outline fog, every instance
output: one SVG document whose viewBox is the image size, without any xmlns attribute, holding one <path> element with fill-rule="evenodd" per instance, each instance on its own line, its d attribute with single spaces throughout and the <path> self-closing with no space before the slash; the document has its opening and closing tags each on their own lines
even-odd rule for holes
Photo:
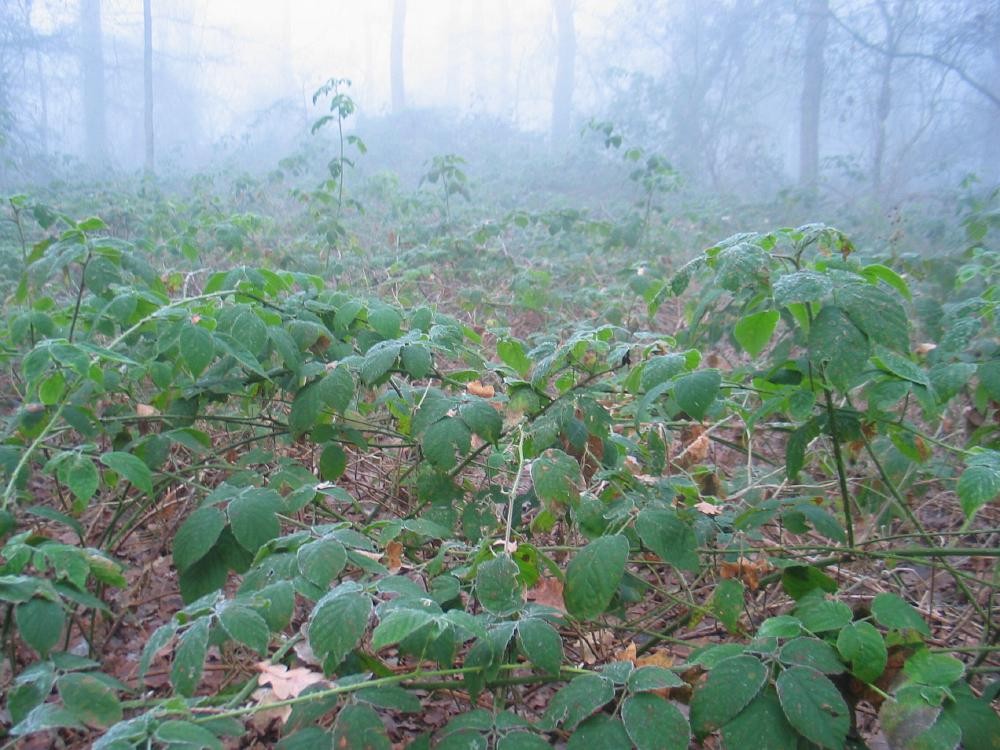
<svg viewBox="0 0 1000 750">
<path fill-rule="evenodd" d="M 312 101 L 322 83 L 336 77 L 356 107 L 342 125 L 370 142 L 367 165 L 405 170 L 438 152 L 470 158 L 504 152 L 509 170 L 518 170 L 514 153 L 608 161 L 603 139 L 587 123 L 604 123 L 627 145 L 660 155 L 686 186 L 747 196 L 777 195 L 794 188 L 840 197 L 864 192 L 886 202 L 954 187 L 971 174 L 986 185 L 1000 181 L 1000 2 L 993 0 L 398 0 L 250 3 L 233 0 L 148 0 L 148 29 L 141 0 L 2 0 L 0 15 L 0 186 L 7 189 L 88 169 L 111 173 L 181 174 L 211 169 L 229 158 L 247 169 L 265 170 L 331 136 L 328 129 L 310 137 L 311 124 L 328 112 L 328 100 Z"/>
</svg>

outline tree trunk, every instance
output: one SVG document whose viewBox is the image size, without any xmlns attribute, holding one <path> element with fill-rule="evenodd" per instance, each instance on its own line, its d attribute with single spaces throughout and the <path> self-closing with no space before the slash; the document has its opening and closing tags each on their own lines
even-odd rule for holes
<svg viewBox="0 0 1000 750">
<path fill-rule="evenodd" d="M 147 175 L 153 175 L 155 162 L 155 151 L 153 109 L 154 105 L 153 94 L 153 61 L 151 0 L 143 0 L 144 34 L 144 118 L 145 152 L 144 168 Z"/>
<path fill-rule="evenodd" d="M 102 166 L 107 160 L 107 145 L 105 114 L 105 89 L 100 0 L 80 0 L 80 19 L 82 35 L 80 52 L 83 83 L 83 100 L 86 158 L 93 166 Z"/>
<path fill-rule="evenodd" d="M 809 0 L 806 12 L 807 22 L 804 55 L 803 80 L 800 115 L 800 145 L 799 178 L 800 185 L 805 188 L 815 188 L 819 174 L 819 134 L 823 88 L 825 72 L 824 53 L 827 34 L 829 7 L 829 0 Z"/>
<path fill-rule="evenodd" d="M 392 24 L 391 55 L 390 63 L 391 95 L 392 112 L 397 115 L 406 108 L 404 77 L 404 48 L 406 9 L 406 0 L 394 0 Z"/>
<path fill-rule="evenodd" d="M 557 41 L 557 58 L 556 73 L 552 99 L 551 137 L 553 146 L 565 145 L 570 135 L 575 72 L 576 40 L 572 0 L 553 0 L 556 21 Z"/>
</svg>

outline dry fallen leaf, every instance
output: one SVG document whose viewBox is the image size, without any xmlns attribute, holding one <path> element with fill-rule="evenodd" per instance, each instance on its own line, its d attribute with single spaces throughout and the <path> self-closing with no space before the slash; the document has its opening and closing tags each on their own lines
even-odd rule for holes
<svg viewBox="0 0 1000 750">
<path fill-rule="evenodd" d="M 527 599 L 541 605 L 551 607 L 565 614 L 566 610 L 563 598 L 563 585 L 558 579 L 545 577 L 539 580 L 537 584 L 527 591 Z"/>
<path fill-rule="evenodd" d="M 137 416 L 142 417 L 150 417 L 158 415 L 159 411 L 153 406 L 146 404 L 137 404 L 136 411 Z"/>
<path fill-rule="evenodd" d="M 915 353 L 920 356 L 924 356 L 938 347 L 935 343 L 926 342 L 925 343 L 921 343 L 914 347 Z"/>
<path fill-rule="evenodd" d="M 403 545 L 396 540 L 392 540 L 386 545 L 387 567 L 391 573 L 395 573 L 399 572 L 403 565 L 402 561 L 403 549 Z"/>
<path fill-rule="evenodd" d="M 674 657 L 665 649 L 655 649 L 639 657 L 635 661 L 636 667 L 651 666 L 656 666 L 666 668 L 671 668 L 675 661 Z"/>
<path fill-rule="evenodd" d="M 629 662 L 636 665 L 637 655 L 637 648 L 634 641 L 629 641 L 628 645 L 613 655 L 613 661 Z"/>
<path fill-rule="evenodd" d="M 721 562 L 719 568 L 719 576 L 724 579 L 738 579 L 743 581 L 752 592 L 759 588 L 759 578 L 770 570 L 771 566 L 767 559 L 762 559 L 755 561 L 742 556 L 733 562 Z"/>
<path fill-rule="evenodd" d="M 466 387 L 467 391 L 472 395 L 487 399 L 495 397 L 495 390 L 493 386 L 489 385 L 484 385 L 480 380 L 475 380 L 468 383 Z"/>
<path fill-rule="evenodd" d="M 287 721 L 292 711 L 292 707 L 287 705 L 273 708 L 257 710 L 251 716 L 251 724 L 261 734 L 265 733 L 275 723 L 282 725 Z M 281 700 L 271 688 L 264 687 L 256 690 L 251 694 L 251 698 L 260 706 L 266 706 Z"/>
<path fill-rule="evenodd" d="M 325 682 L 324 676 L 320 673 L 300 667 L 290 669 L 283 665 L 262 661 L 255 665 L 261 673 L 258 677 L 258 684 L 262 686 L 270 684 L 272 691 L 279 701 L 298 696 L 307 687 L 318 682 Z"/>
<path fill-rule="evenodd" d="M 686 468 L 704 462 L 708 455 L 710 446 L 710 440 L 707 434 L 702 433 L 686 446 L 682 452 L 675 459 L 679 466 Z"/>
<path fill-rule="evenodd" d="M 721 507 L 706 501 L 701 501 L 694 505 L 695 509 L 703 514 L 710 516 L 715 516 L 722 513 L 722 509 Z"/>
</svg>

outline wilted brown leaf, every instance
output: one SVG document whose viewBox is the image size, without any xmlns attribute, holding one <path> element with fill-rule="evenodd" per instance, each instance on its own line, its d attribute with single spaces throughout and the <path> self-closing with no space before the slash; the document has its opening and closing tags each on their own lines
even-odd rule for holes
<svg viewBox="0 0 1000 750">
<path fill-rule="evenodd" d="M 386 545 L 387 567 L 391 573 L 397 573 L 403 567 L 402 558 L 404 549 L 402 544 L 396 540 L 392 540 Z"/>
<path fill-rule="evenodd" d="M 537 584 L 527 591 L 527 599 L 538 604 L 551 607 L 565 614 L 566 610 L 563 598 L 563 585 L 558 579 L 545 577 L 539 580 Z"/>
<path fill-rule="evenodd" d="M 318 682 L 326 682 L 322 674 L 305 668 L 299 667 L 290 669 L 283 665 L 262 661 L 255 665 L 261 673 L 258 677 L 258 684 L 262 686 L 271 684 L 271 690 L 279 701 L 298 696 L 307 687 Z"/>
<path fill-rule="evenodd" d="M 741 556 L 734 562 L 721 562 L 719 568 L 719 576 L 724 579 L 738 579 L 744 582 L 751 591 L 757 590 L 759 586 L 759 578 L 770 570 L 770 564 L 766 559 L 752 560 Z"/>
<path fill-rule="evenodd" d="M 706 501 L 701 501 L 693 505 L 695 509 L 705 515 L 714 516 L 721 514 L 723 509 L 721 507 Z"/>
<path fill-rule="evenodd" d="M 468 383 L 466 387 L 467 391 L 472 395 L 487 399 L 495 397 L 495 390 L 493 386 L 489 385 L 484 385 L 480 380 L 475 380 Z"/>
</svg>

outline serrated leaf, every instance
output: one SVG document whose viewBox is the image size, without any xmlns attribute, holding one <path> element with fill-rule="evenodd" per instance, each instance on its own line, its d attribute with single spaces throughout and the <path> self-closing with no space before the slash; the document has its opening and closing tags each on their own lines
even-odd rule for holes
<svg viewBox="0 0 1000 750">
<path fill-rule="evenodd" d="M 722 727 L 735 717 L 758 695 L 768 678 L 768 669 L 756 658 L 746 654 L 723 659 L 709 671 L 707 678 L 694 692 L 690 706 L 690 717 L 692 729 L 697 737 L 701 738 Z"/>
<path fill-rule="evenodd" d="M 811 741 L 830 750 L 841 750 L 851 725 L 850 710 L 840 693 L 831 681 L 821 673 L 808 667 L 794 666 L 783 671 L 775 683 L 781 707 L 788 721 L 798 732 Z"/>
<path fill-rule="evenodd" d="M 889 593 L 883 593 L 876 596 L 871 603 L 871 609 L 874 619 L 883 626 L 893 630 L 902 630 L 911 629 L 925 636 L 930 636 L 930 628 L 917 610 L 899 596 Z"/>
<path fill-rule="evenodd" d="M 623 701 L 621 711 L 622 722 L 629 737 L 638 750 L 686 750 L 689 745 L 691 733 L 687 719 L 673 704 L 656 695 L 647 693 L 629 696 Z"/>
<path fill-rule="evenodd" d="M 824 674 L 839 674 L 844 672 L 845 668 L 833 647 L 827 642 L 817 638 L 809 637 L 797 637 L 784 644 L 779 651 L 779 658 L 784 664 L 807 666 L 817 670 Z"/>
<path fill-rule="evenodd" d="M 378 304 L 369 308 L 368 315 L 368 323 L 379 335 L 386 339 L 392 339 L 399 336 L 402 322 L 402 317 L 398 311 L 388 305 Z"/>
<path fill-rule="evenodd" d="M 34 597 L 16 604 L 14 611 L 14 619 L 21 638 L 44 658 L 48 657 L 49 652 L 58 643 L 66 621 L 66 614 L 62 606 L 58 603 L 42 597 Z"/>
<path fill-rule="evenodd" d="M 800 737 L 787 721 L 775 691 L 771 686 L 767 686 L 732 720 L 723 727 L 721 733 L 726 750 L 796 750 L 799 746 Z"/>
<path fill-rule="evenodd" d="M 828 600 L 818 592 L 809 594 L 800 599 L 794 612 L 796 616 L 807 630 L 813 633 L 819 633 L 838 630 L 842 628 L 852 621 L 853 613 L 850 607 L 842 602 L 834 600 Z"/>
<path fill-rule="evenodd" d="M 793 303 L 818 302 L 831 292 L 832 284 L 826 276 L 816 272 L 807 270 L 785 274 L 773 282 L 773 295 L 776 305 L 785 306 Z"/>
<path fill-rule="evenodd" d="M 182 696 L 191 697 L 194 693 L 201 679 L 207 650 L 210 624 L 209 618 L 205 617 L 195 621 L 181 636 L 175 654 L 170 676 L 170 682 L 175 691 Z"/>
<path fill-rule="evenodd" d="M 880 345 L 876 345 L 873 360 L 879 367 L 901 379 L 922 385 L 930 388 L 930 381 L 926 372 L 908 358 L 894 352 Z"/>
<path fill-rule="evenodd" d="M 1000 452 L 982 449 L 981 451 L 973 454 L 967 459 L 966 468 L 959 477 L 956 487 L 963 513 L 969 520 L 984 506 L 1000 498 Z"/>
<path fill-rule="evenodd" d="M 724 579 L 719 581 L 709 604 L 709 608 L 712 613 L 724 626 L 730 633 L 737 633 L 741 631 L 740 621 L 745 605 L 745 587 L 741 581 L 734 579 Z"/>
<path fill-rule="evenodd" d="M 426 625 L 434 621 L 434 616 L 422 610 L 402 608 L 392 610 L 381 619 L 372 636 L 372 649 L 376 651 L 399 642 Z"/>
<path fill-rule="evenodd" d="M 766 310 L 742 317 L 736 324 L 733 331 L 734 338 L 743 349 L 753 357 L 758 356 L 766 347 L 772 336 L 780 318 L 780 313 L 776 310 Z"/>
<path fill-rule="evenodd" d="M 460 408 L 459 413 L 461 418 L 472 432 L 488 443 L 496 444 L 500 438 L 503 428 L 503 419 L 498 411 L 491 406 L 487 401 L 480 399 L 474 399 L 463 404 Z"/>
<path fill-rule="evenodd" d="M 720 371 L 712 369 L 694 371 L 676 379 L 673 394 L 678 406 L 682 409 L 692 418 L 696 420 L 702 419 L 713 402 L 719 391 L 722 379 Z"/>
<path fill-rule="evenodd" d="M 665 561 L 682 570 L 697 571 L 700 563 L 697 551 L 697 539 L 691 526 L 680 520 L 672 510 L 643 510 L 636 519 L 635 528 L 644 546 Z"/>
<path fill-rule="evenodd" d="M 477 571 L 475 582 L 476 597 L 485 610 L 499 617 L 505 617 L 521 610 L 524 605 L 524 589 L 518 578 L 519 568 L 509 555 L 503 554 L 480 564 Z"/>
<path fill-rule="evenodd" d="M 913 681 L 920 684 L 938 687 L 947 687 L 961 678 L 965 671 L 965 664 L 958 659 L 948 654 L 932 652 L 926 649 L 921 649 L 908 658 L 904 665 L 903 672 Z"/>
<path fill-rule="evenodd" d="M 423 378 L 433 370 L 433 363 L 431 355 L 427 347 L 421 344 L 408 344 L 401 349 L 401 359 L 402 367 L 411 378 L 419 380 Z"/>
<path fill-rule="evenodd" d="M 269 638 L 269 629 L 267 623 L 262 616 L 250 608 L 234 604 L 228 604 L 219 614 L 219 623 L 230 638 L 246 646 L 260 655 L 266 655 Z"/>
<path fill-rule="evenodd" d="M 232 532 L 239 544 L 251 553 L 255 553 L 263 545 L 280 534 L 280 522 L 275 514 L 282 509 L 279 496 L 271 490 L 255 489 L 247 489 L 228 503 L 227 510 Z"/>
<path fill-rule="evenodd" d="M 526 354 L 523 346 L 519 341 L 512 339 L 500 339 L 497 343 L 497 353 L 501 360 L 515 371 L 519 376 L 523 378 L 527 376 L 531 369 L 531 361 Z"/>
<path fill-rule="evenodd" d="M 81 672 L 72 672 L 60 676 L 56 682 L 58 691 L 64 705 L 78 720 L 91 727 L 106 728 L 121 720 L 123 715 L 122 707 L 114 689 L 94 675 Z"/>
<path fill-rule="evenodd" d="M 347 551 L 341 543 L 330 539 L 319 539 L 308 543 L 299 548 L 296 553 L 297 565 L 300 572 L 304 578 L 320 588 L 326 588 L 343 570 L 347 561 Z"/>
<path fill-rule="evenodd" d="M 460 456 L 468 453 L 471 447 L 471 432 L 462 420 L 446 417 L 430 425 L 421 438 L 421 449 L 429 461 L 437 468 L 444 471 L 454 468 L 457 463 L 456 450 Z"/>
<path fill-rule="evenodd" d="M 185 750 L 197 748 L 201 750 L 222 750 L 223 745 L 208 729 L 188 721 L 178 720 L 168 720 L 158 724 L 153 737 L 171 748 L 176 748 Z"/>
<path fill-rule="evenodd" d="M 188 517 L 175 534 L 173 546 L 173 556 L 175 566 L 179 572 L 183 572 L 208 553 L 215 543 L 226 524 L 226 518 L 219 509 L 213 506 L 206 506 L 195 511 Z"/>
<path fill-rule="evenodd" d="M 909 352 L 909 337 L 907 317 L 905 310 L 897 299 L 885 289 L 872 284 L 862 283 L 848 283 L 834 289 L 834 303 L 844 311 L 857 327 L 873 341 L 893 350 L 904 352 Z"/>
<path fill-rule="evenodd" d="M 397 341 L 392 340 L 378 343 L 371 347 L 365 355 L 360 368 L 361 377 L 365 385 L 371 386 L 381 379 L 391 370 L 399 355 L 402 345 Z"/>
<path fill-rule="evenodd" d="M 549 449 L 531 463 L 530 473 L 535 493 L 545 508 L 557 508 L 575 504 L 579 501 L 581 476 L 579 463 L 560 449 Z"/>
<path fill-rule="evenodd" d="M 628 539 L 621 535 L 601 537 L 584 547 L 567 566 L 565 587 L 563 593 L 567 611 L 575 617 L 583 620 L 596 618 L 605 611 L 616 591 L 623 575 L 629 549 Z"/>
<path fill-rule="evenodd" d="M 570 732 L 585 719 L 614 698 L 614 684 L 609 680 L 596 674 L 586 674 L 574 678 L 553 696 L 539 724 L 544 728 L 553 728 L 559 726 Z"/>
<path fill-rule="evenodd" d="M 391 744 L 381 720 L 378 715 L 371 707 L 361 704 L 350 704 L 343 707 L 338 714 L 333 733 L 333 743 L 335 748 L 357 748 L 365 750 L 390 750 Z"/>
<path fill-rule="evenodd" d="M 339 593 L 335 590 L 319 601 L 311 614 L 309 622 L 309 643 L 313 650 L 319 657 L 329 661 L 339 663 L 357 646 L 367 629 L 372 610 L 371 596 L 359 591 Z"/>
<path fill-rule="evenodd" d="M 870 352 L 870 343 L 865 335 L 840 308 L 826 305 L 814 319 L 809 335 L 809 350 L 811 363 L 824 373 L 831 384 L 842 392 L 846 391 L 866 366 Z"/>
<path fill-rule="evenodd" d="M 563 656 L 562 640 L 558 632 L 545 621 L 535 618 L 520 620 L 518 624 L 518 644 L 522 652 L 529 661 L 540 669 L 551 674 L 558 674 L 562 664 Z"/>
<path fill-rule="evenodd" d="M 851 623 L 843 628 L 837 636 L 837 649 L 843 658 L 851 663 L 851 671 L 858 679 L 872 684 L 884 671 L 888 656 L 886 645 L 880 633 L 871 623 L 862 621 Z"/>
<path fill-rule="evenodd" d="M 152 474 L 148 466 L 139 457 L 123 452 L 111 452 L 103 454 L 100 458 L 101 462 L 146 494 L 152 494 L 153 490 L 152 481 Z"/>
<path fill-rule="evenodd" d="M 91 459 L 85 455 L 74 454 L 67 460 L 60 464 L 57 473 L 60 480 L 66 484 L 76 499 L 84 504 L 94 496 L 99 486 L 100 480 L 99 472 Z"/>
<path fill-rule="evenodd" d="M 215 356 L 215 342 L 212 333 L 202 327 L 195 325 L 185 325 L 178 339 L 181 358 L 191 374 L 196 378 L 202 373 Z"/>
</svg>

